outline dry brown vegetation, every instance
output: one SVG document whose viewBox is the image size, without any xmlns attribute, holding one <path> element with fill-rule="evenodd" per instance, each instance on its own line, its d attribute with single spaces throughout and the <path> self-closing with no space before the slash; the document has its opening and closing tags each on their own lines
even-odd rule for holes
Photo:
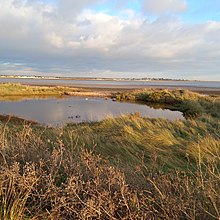
<svg viewBox="0 0 220 220">
<path fill-rule="evenodd" d="M 219 219 L 220 203 L 219 143 L 217 139 L 208 135 L 195 142 L 188 143 L 189 147 L 185 150 L 180 146 L 176 150 L 168 140 L 160 145 L 162 136 L 148 141 L 155 144 L 149 149 L 147 144 L 145 154 L 151 158 L 146 162 L 144 156 L 134 163 L 126 152 L 130 147 L 126 139 L 120 141 L 126 151 L 120 155 L 131 160 L 129 164 L 129 160 L 126 166 L 120 163 L 110 162 L 98 153 L 96 147 L 105 147 L 100 143 L 96 143 L 95 139 L 89 140 L 91 136 L 83 137 L 73 128 L 68 130 L 68 138 L 63 130 L 58 130 L 48 139 L 47 131 L 37 131 L 26 124 L 19 129 L 5 125 L 1 127 L 1 139 L 0 162 L 1 166 L 0 177 L 0 198 L 1 210 L 0 219 Z M 182 163 L 178 162 L 178 156 L 175 151 L 179 152 L 180 156 L 186 154 L 182 159 Z M 133 142 L 134 150 L 140 150 L 137 143 Z M 166 168 L 170 165 L 172 167 L 172 163 L 177 164 L 176 168 Z M 163 151 L 162 147 L 167 145 L 171 148 Z M 136 121 L 142 120 L 136 116 Z M 129 118 L 122 119 L 129 122 Z M 90 146 L 86 145 L 93 140 Z M 93 136 L 95 131 L 90 131 Z M 137 141 L 142 139 L 137 136 Z M 81 143 L 83 138 L 85 144 Z M 116 140 L 115 145 L 119 146 Z M 141 133 L 137 131 L 136 135 Z"/>
<path fill-rule="evenodd" d="M 138 115 L 123 116 L 116 119 L 110 118 L 97 123 L 72 124 L 60 129 L 52 129 L 28 124 L 23 122 L 21 125 L 8 122 L 0 124 L 0 219 L 6 220 L 23 219 L 107 219 L 220 219 L 220 138 L 219 103 L 217 99 L 197 96 L 192 99 L 190 95 L 189 98 L 184 98 L 183 102 L 189 112 L 193 113 L 194 103 L 199 103 L 200 114 L 197 114 L 197 118 L 190 118 L 183 121 L 179 120 L 172 122 L 167 120 L 143 118 Z M 177 104 L 183 107 L 182 100 Z"/>
</svg>

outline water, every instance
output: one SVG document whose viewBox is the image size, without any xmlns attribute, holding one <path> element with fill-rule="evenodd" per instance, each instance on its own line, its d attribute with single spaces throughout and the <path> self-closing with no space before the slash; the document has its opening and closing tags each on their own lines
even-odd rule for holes
<svg viewBox="0 0 220 220">
<path fill-rule="evenodd" d="M 0 78 L 0 83 L 5 82 L 17 83 L 21 83 L 35 85 L 57 85 L 70 86 L 91 87 L 99 87 L 101 88 L 120 87 L 134 88 L 141 87 L 139 88 L 152 86 L 153 87 L 162 87 L 160 88 L 168 87 L 189 88 L 193 87 L 194 88 L 201 88 L 220 89 L 220 82 L 216 81 L 125 81 L 103 80 L 75 80 L 53 79 L 32 79 L 12 78 Z"/>
<path fill-rule="evenodd" d="M 36 121 L 42 124 L 50 126 L 61 126 L 67 123 L 74 122 L 78 123 L 80 122 L 99 121 L 107 117 L 111 116 L 115 117 L 119 116 L 123 114 L 134 113 L 138 112 L 143 116 L 155 118 L 165 118 L 171 120 L 184 119 L 182 113 L 177 111 L 172 111 L 165 109 L 155 109 L 149 106 L 142 104 L 132 103 L 118 102 L 114 102 L 110 99 L 106 100 L 102 98 L 95 98 L 73 97 L 60 99 L 56 98 L 42 99 L 29 99 L 18 101 L 0 101 L 0 115 L 12 115 L 29 120 Z"/>
</svg>

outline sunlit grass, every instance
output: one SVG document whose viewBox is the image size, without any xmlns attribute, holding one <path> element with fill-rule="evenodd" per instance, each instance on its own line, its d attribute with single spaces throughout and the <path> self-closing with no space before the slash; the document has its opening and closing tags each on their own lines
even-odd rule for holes
<svg viewBox="0 0 220 220">
<path fill-rule="evenodd" d="M 129 95 L 147 102 L 169 102 L 170 108 L 182 110 L 188 117 L 184 120 L 171 121 L 164 119 L 143 118 L 139 114 L 125 115 L 118 118 L 109 118 L 99 122 L 75 124 L 70 124 L 58 129 L 45 127 L 24 122 L 15 124 L 12 120 L 0 124 L 0 219 L 220 219 L 220 213 L 220 107 L 218 97 L 206 97 L 187 91 L 152 91 L 137 91 Z"/>
<path fill-rule="evenodd" d="M 10 83 L 0 83 L 0 100 L 2 101 L 7 100 L 19 100 L 30 97 L 35 98 L 39 98 L 51 96 L 61 96 L 65 95 L 80 96 L 88 96 L 106 97 L 111 96 L 111 92 L 101 91 L 93 91 L 89 89 L 75 88 L 71 87 L 55 86 L 33 86 L 23 85 L 18 83 L 14 84 Z"/>
</svg>

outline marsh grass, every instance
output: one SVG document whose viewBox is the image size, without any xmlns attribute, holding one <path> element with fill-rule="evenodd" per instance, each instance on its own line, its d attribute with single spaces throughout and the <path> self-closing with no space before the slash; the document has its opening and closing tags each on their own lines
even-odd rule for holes
<svg viewBox="0 0 220 220">
<path fill-rule="evenodd" d="M 176 105 L 183 107 L 183 103 L 199 102 L 200 107 L 199 114 L 191 114 L 188 119 L 171 122 L 164 119 L 156 119 L 144 118 L 137 114 L 131 115 L 125 115 L 118 118 L 109 118 L 100 122 L 73 124 L 57 129 L 44 127 L 26 122 L 18 124 L 9 121 L 0 124 L 0 219 L 105 219 L 220 219 L 220 135 L 219 102 L 217 98 L 203 97 L 196 94 L 192 96 L 188 93 L 181 97 L 182 92 L 178 91 L 176 96 L 178 100 L 173 103 L 176 109 Z M 192 111 L 193 105 L 186 107 Z M 143 91 L 141 96 L 147 96 Z"/>
<path fill-rule="evenodd" d="M 18 83 L 12 84 L 14 83 L 0 83 L 0 100 L 3 101 L 7 101 L 22 100 L 22 99 L 30 97 L 35 98 L 46 98 L 50 96 L 53 96 L 58 97 L 66 95 L 79 96 L 90 96 L 95 97 L 93 96 L 102 97 L 107 97 L 111 96 L 111 92 L 103 91 L 95 91 L 88 89 L 77 88 L 61 86 L 33 86 L 23 85 Z"/>
<path fill-rule="evenodd" d="M 36 95 L 59 95 L 63 94 L 64 90 L 64 88 L 60 87 L 52 87 L 40 86 L 42 87 L 34 86 L 26 86 L 21 84 L 3 83 L 4 84 L 0 84 L 0 92 L 1 96 L 20 96 L 25 95 L 23 96 Z"/>
<path fill-rule="evenodd" d="M 132 92 L 126 92 L 117 94 L 116 98 L 121 101 L 125 100 L 126 101 L 132 100 L 148 102 L 156 103 L 169 104 L 168 108 L 176 110 L 182 111 L 186 117 L 191 117 L 200 116 L 206 114 L 210 115 L 213 117 L 220 118 L 220 100 L 219 96 L 213 96 L 215 97 L 201 95 L 197 93 L 186 90 L 176 90 L 148 89 L 146 90 L 136 90 Z"/>
</svg>

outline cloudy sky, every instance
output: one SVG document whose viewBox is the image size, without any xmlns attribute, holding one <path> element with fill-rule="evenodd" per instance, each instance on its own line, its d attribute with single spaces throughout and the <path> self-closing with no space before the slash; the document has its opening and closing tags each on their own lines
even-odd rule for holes
<svg viewBox="0 0 220 220">
<path fill-rule="evenodd" d="M 30 74 L 76 76 L 125 77 L 156 77 L 213 80 L 220 80 L 220 0 L 110 0 L 10 0 L 0 0 L 0 74 Z"/>
</svg>

